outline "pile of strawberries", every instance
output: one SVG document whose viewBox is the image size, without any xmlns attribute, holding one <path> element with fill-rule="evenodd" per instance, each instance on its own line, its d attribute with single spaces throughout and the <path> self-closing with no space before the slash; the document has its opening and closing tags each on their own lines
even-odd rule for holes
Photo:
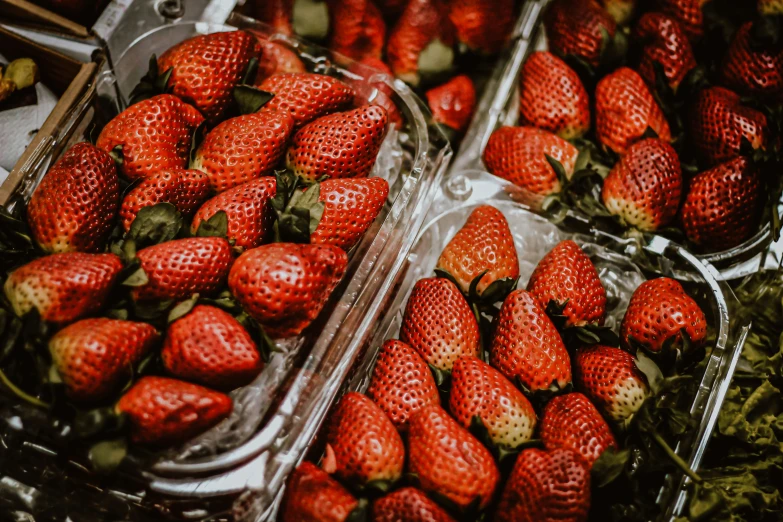
<svg viewBox="0 0 783 522">
<path fill-rule="evenodd" d="M 493 206 L 478 206 L 439 256 L 435 277 L 418 280 L 408 298 L 398 340 L 388 340 L 381 346 L 366 394 L 348 392 L 336 404 L 321 435 L 326 448 L 319 467 L 304 461 L 289 478 L 281 515 L 281 521 L 353 521 L 368 515 L 366 497 L 374 499 L 369 507 L 372 521 L 486 520 L 511 521 L 587 520 L 591 502 L 591 469 L 621 453 L 619 441 L 654 392 L 661 374 L 649 357 L 662 361 L 677 354 L 684 356 L 704 343 L 708 327 L 704 313 L 678 282 L 664 277 L 645 281 L 634 291 L 620 327 L 619 339 L 604 328 L 608 297 L 594 264 L 574 240 L 562 241 L 540 260 L 525 289 L 515 289 L 520 276 L 517 250 L 505 216 Z"/>
</svg>

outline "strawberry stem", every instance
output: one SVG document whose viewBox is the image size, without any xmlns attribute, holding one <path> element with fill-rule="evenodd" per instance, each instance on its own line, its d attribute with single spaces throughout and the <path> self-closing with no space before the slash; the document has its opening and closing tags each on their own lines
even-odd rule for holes
<svg viewBox="0 0 783 522">
<path fill-rule="evenodd" d="M 50 407 L 49 403 L 44 402 L 39 399 L 28 394 L 19 388 L 9 379 L 1 369 L 0 371 L 0 381 L 13 393 L 23 400 L 35 406 L 46 409 Z"/>
<path fill-rule="evenodd" d="M 696 483 L 702 483 L 703 479 L 689 467 L 687 463 L 682 458 L 677 455 L 669 445 L 657 431 L 653 430 L 652 435 L 653 439 L 659 446 L 669 457 L 683 472 L 687 476 Z"/>
</svg>

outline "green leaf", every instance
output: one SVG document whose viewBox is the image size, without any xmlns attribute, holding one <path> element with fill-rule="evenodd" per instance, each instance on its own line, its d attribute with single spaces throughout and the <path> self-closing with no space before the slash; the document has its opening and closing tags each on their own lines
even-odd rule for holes
<svg viewBox="0 0 783 522">
<path fill-rule="evenodd" d="M 271 353 L 279 350 L 274 342 L 265 331 L 262 325 L 257 322 L 254 318 L 243 312 L 236 319 L 246 330 L 255 344 L 263 360 L 268 363 L 271 358 Z"/>
<path fill-rule="evenodd" d="M 546 154 L 545 153 L 545 157 L 547 161 L 553 169 L 559 182 L 561 185 L 561 187 L 565 187 L 569 181 L 565 169 L 560 161 Z"/>
<path fill-rule="evenodd" d="M 198 302 L 199 298 L 199 294 L 195 293 L 191 298 L 186 300 L 179 303 L 173 308 L 169 312 L 167 321 L 169 324 L 183 317 L 189 313 L 195 307 Z"/>
<path fill-rule="evenodd" d="M 196 233 L 196 237 L 218 237 L 227 238 L 228 232 L 228 218 L 226 212 L 221 210 L 200 223 Z"/>
<path fill-rule="evenodd" d="M 189 160 L 189 168 L 197 170 L 201 169 L 200 165 L 196 165 L 196 154 L 207 133 L 206 121 L 202 121 L 195 129 L 191 138 L 188 158 Z"/>
<path fill-rule="evenodd" d="M 467 297 L 470 302 L 480 302 L 480 297 L 478 293 L 477 288 L 483 277 L 487 274 L 488 270 L 484 270 L 475 277 L 472 280 L 469 286 Z"/>
<path fill-rule="evenodd" d="M 292 18 L 292 22 L 294 33 L 300 37 L 318 41 L 326 38 L 330 26 L 329 11 L 326 2 L 317 0 L 295 0 L 293 4 Z"/>
<path fill-rule="evenodd" d="M 368 518 L 368 511 L 369 503 L 366 498 L 360 498 L 358 504 L 351 512 L 345 520 L 345 522 L 366 522 Z"/>
<path fill-rule="evenodd" d="M 429 363 L 428 365 L 431 371 L 435 380 L 437 386 L 440 388 L 447 386 L 448 382 L 450 382 L 451 373 L 449 371 L 440 369 Z"/>
<path fill-rule="evenodd" d="M 160 301 L 146 302 L 141 303 L 137 302 L 134 303 L 134 313 L 137 318 L 148 321 L 156 320 L 161 318 L 173 304 L 173 300 L 164 300 Z"/>
<path fill-rule="evenodd" d="M 259 61 L 257 57 L 253 56 L 249 61 L 246 68 L 241 81 L 240 84 L 253 85 L 257 76 L 258 69 L 259 65 Z"/>
<path fill-rule="evenodd" d="M 435 268 L 434 271 L 435 275 L 440 278 L 444 278 L 450 281 L 458 288 L 461 288 L 455 277 L 448 272 L 444 270 L 439 268 Z"/>
<path fill-rule="evenodd" d="M 627 449 L 617 451 L 611 447 L 603 452 L 595 462 L 591 470 L 592 482 L 600 488 L 604 487 L 615 481 L 622 473 L 630 457 L 630 451 Z"/>
<path fill-rule="evenodd" d="M 274 97 L 273 93 L 267 92 L 252 86 L 243 84 L 235 87 L 231 93 L 239 109 L 240 114 L 244 115 L 256 113 L 259 110 Z"/>
<path fill-rule="evenodd" d="M 143 207 L 138 213 L 131 226 L 126 238 L 134 240 L 137 248 L 143 248 L 147 246 L 163 243 L 175 239 L 182 229 L 185 221 L 172 203 L 159 203 L 153 206 Z"/>
<path fill-rule="evenodd" d="M 128 451 L 127 442 L 125 438 L 118 439 L 100 442 L 94 445 L 90 448 L 88 456 L 93 469 L 97 472 L 106 474 L 111 473 L 116 470 L 127 455 Z"/>
<path fill-rule="evenodd" d="M 118 166 L 121 166 L 124 162 L 124 154 L 123 149 L 124 151 L 123 145 L 116 145 L 109 153 L 109 154 Z"/>
<path fill-rule="evenodd" d="M 114 434 L 122 432 L 127 426 L 127 415 L 117 413 L 112 405 L 107 407 L 101 407 L 88 410 L 79 410 L 75 416 L 73 422 L 73 431 L 75 436 L 79 439 L 89 439 L 101 435 Z"/>
<path fill-rule="evenodd" d="M 634 362 L 636 368 L 644 374 L 647 380 L 649 386 L 653 394 L 657 394 L 664 377 L 660 369 L 657 365 L 645 352 L 641 350 L 637 352 Z"/>
<path fill-rule="evenodd" d="M 506 297 L 518 287 L 519 277 L 513 278 L 507 277 L 495 280 L 487 286 L 481 296 L 482 303 L 487 304 L 492 304 L 505 301 Z"/>
<path fill-rule="evenodd" d="M 455 56 L 453 48 L 447 45 L 439 39 L 435 37 L 419 54 L 418 61 L 419 83 L 424 84 L 428 84 L 436 82 L 451 70 L 454 66 Z"/>
<path fill-rule="evenodd" d="M 127 277 L 121 284 L 125 286 L 135 287 L 139 287 L 145 285 L 149 282 L 147 275 L 143 268 L 139 267 L 139 268 Z"/>
</svg>

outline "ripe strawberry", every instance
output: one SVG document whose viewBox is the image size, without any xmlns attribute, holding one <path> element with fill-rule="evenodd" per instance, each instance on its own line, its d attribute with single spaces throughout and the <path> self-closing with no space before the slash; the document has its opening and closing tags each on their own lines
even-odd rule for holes
<svg viewBox="0 0 783 522">
<path fill-rule="evenodd" d="M 405 487 L 376 500 L 372 507 L 372 522 L 379 522 L 456 522 L 449 514 L 437 504 L 431 500 L 421 491 L 412 487 Z"/>
<path fill-rule="evenodd" d="M 601 63 L 605 51 L 612 47 L 616 32 L 616 23 L 608 13 L 594 0 L 554 0 L 549 6 L 544 17 L 544 21 L 549 48 L 555 53 L 563 57 L 573 55 L 583 60 L 594 67 L 598 67 Z"/>
<path fill-rule="evenodd" d="M 501 497 L 494 520 L 498 522 L 540 522 L 544 521 L 581 522 L 587 521 L 591 501 L 590 486 L 590 472 L 583 459 L 575 452 L 568 449 L 557 449 L 550 451 L 531 448 L 523 451 L 518 457 Z"/>
<path fill-rule="evenodd" d="M 471 50 L 486 54 L 495 54 L 502 50 L 509 38 L 514 27 L 515 19 L 514 0 L 451 0 L 449 4 L 449 17 L 455 28 L 458 40 Z"/>
<path fill-rule="evenodd" d="M 638 22 L 634 31 L 634 37 L 643 47 L 642 54 L 638 69 L 639 73 L 652 89 L 656 84 L 656 75 L 654 63 L 658 63 L 662 66 L 665 77 L 669 86 L 675 91 L 688 73 L 692 69 L 697 65 L 690 43 L 684 31 L 676 20 L 664 14 L 655 12 L 645 14 Z"/>
<path fill-rule="evenodd" d="M 297 175 L 307 181 L 315 181 L 325 176 L 333 178 L 366 177 L 372 169 L 384 138 L 388 121 L 386 111 L 381 106 L 367 105 L 354 110 L 325 116 L 304 126 L 294 136 L 287 157 L 287 166 Z"/>
<path fill-rule="evenodd" d="M 260 51 L 258 72 L 255 82 L 255 86 L 260 86 L 263 81 L 275 74 L 296 73 L 305 73 L 306 69 L 303 63 L 295 51 L 292 50 L 282 43 L 278 41 L 270 41 L 264 35 L 256 34 L 257 39 Z"/>
<path fill-rule="evenodd" d="M 162 170 L 186 169 L 193 134 L 195 130 L 204 119 L 198 111 L 175 96 L 164 94 L 133 104 L 109 122 L 103 129 L 96 142 L 97 147 L 112 154 L 118 161 L 118 166 L 121 173 L 131 180 L 148 177 Z"/>
<path fill-rule="evenodd" d="M 763 36 L 759 35 L 764 29 L 764 21 L 744 23 L 736 33 L 725 56 L 721 72 L 722 83 L 728 87 L 743 95 L 755 97 L 770 101 L 779 101 L 783 92 L 783 48 L 777 42 L 773 44 L 764 42 Z"/>
<path fill-rule="evenodd" d="M 119 257 L 113 254 L 62 253 L 50 255 L 36 259 L 11 272 L 4 286 L 4 292 L 15 313 L 21 317 L 35 308 L 43 320 L 60 324 L 67 323 L 96 312 L 102 308 L 117 277 L 123 266 Z"/>
<path fill-rule="evenodd" d="M 728 250 L 749 238 L 757 231 L 765 200 L 764 185 L 755 166 L 746 159 L 740 157 L 719 165 L 699 174 L 692 179 L 681 212 L 682 225 L 688 239 L 708 251 Z"/>
<path fill-rule="evenodd" d="M 742 105 L 739 95 L 722 87 L 710 87 L 699 92 L 690 114 L 690 136 L 697 153 L 706 165 L 713 166 L 739 156 L 743 137 L 749 142 L 753 149 L 766 149 L 769 131 L 766 117 L 759 111 Z"/>
<path fill-rule="evenodd" d="M 410 417 L 423 407 L 430 404 L 440 404 L 437 386 L 430 370 L 422 358 L 406 343 L 395 340 L 387 340 L 380 349 L 367 393 L 368 397 L 374 401 L 389 418 L 398 430 L 407 431 Z"/>
<path fill-rule="evenodd" d="M 359 506 L 358 502 L 348 490 L 317 466 L 309 462 L 302 462 L 291 474 L 287 482 L 280 515 L 281 522 L 345 522 Z"/>
<path fill-rule="evenodd" d="M 493 496 L 499 479 L 499 473 L 491 454 L 481 443 L 449 416 L 445 410 L 435 404 L 422 409 L 411 418 L 408 439 L 408 471 L 417 475 L 422 489 L 427 492 L 436 493 L 447 498 L 458 507 L 464 509 L 478 499 L 480 509 L 486 508 Z"/>
<path fill-rule="evenodd" d="M 231 246 L 225 239 L 217 237 L 196 237 L 170 241 L 142 249 L 136 254 L 148 280 L 146 284 L 136 287 L 132 291 L 133 298 L 137 301 L 179 300 L 191 297 L 195 293 L 206 295 L 212 294 L 224 285 L 232 260 Z"/>
<path fill-rule="evenodd" d="M 374 402 L 362 394 L 350 391 L 340 399 L 331 415 L 327 429 L 327 467 L 334 468 L 325 470 L 334 473 L 343 480 L 365 484 L 375 481 L 396 481 L 401 477 L 405 459 L 405 451 L 401 437 L 390 420 Z"/>
<path fill-rule="evenodd" d="M 519 276 L 519 262 L 512 235 L 505 217 L 501 211 L 489 205 L 482 205 L 474 209 L 463 226 L 451 240 L 441 254 L 435 269 L 446 272 L 456 281 L 463 292 L 468 293 L 474 279 L 485 272 L 475 289 L 480 296 L 491 284 L 504 279 L 516 282 Z"/>
<path fill-rule="evenodd" d="M 569 449 L 580 454 L 590 468 L 604 451 L 610 448 L 617 449 L 617 444 L 609 426 L 592 403 L 582 393 L 571 393 L 555 397 L 544 408 L 540 424 L 540 436 L 547 450 Z"/>
<path fill-rule="evenodd" d="M 691 42 L 695 42 L 701 39 L 704 31 L 704 15 L 701 8 L 710 0 L 657 0 L 654 2 L 656 10 L 676 20 L 687 35 Z"/>
<path fill-rule="evenodd" d="M 697 303 L 689 296 L 678 282 L 669 278 L 661 277 L 643 282 L 633 293 L 621 325 L 620 333 L 621 341 L 625 347 L 634 350 L 640 346 L 652 352 L 660 352 L 665 349 L 674 349 L 683 345 L 680 332 L 684 330 L 693 346 L 698 346 L 704 341 L 707 331 L 706 317 Z"/>
<path fill-rule="evenodd" d="M 151 376 L 141 378 L 131 389 L 122 396 L 115 408 L 117 412 L 128 416 L 131 428 L 130 436 L 133 443 L 154 446 L 168 446 L 184 442 L 205 431 L 229 416 L 232 410 L 232 399 L 228 396 L 201 386 L 170 378 Z"/>
<path fill-rule="evenodd" d="M 604 204 L 609 212 L 618 217 L 626 224 L 644 231 L 654 231 L 668 225 L 675 217 L 681 200 L 683 180 L 680 162 L 677 154 L 671 145 L 659 139 L 651 138 L 634 143 L 615 165 L 604 181 L 601 196 Z"/>
<path fill-rule="evenodd" d="M 599 0 L 599 2 L 606 12 L 614 19 L 617 24 L 625 24 L 631 19 L 634 13 L 637 1 L 635 0 Z"/>
<path fill-rule="evenodd" d="M 289 36 L 293 36 L 292 16 L 294 0 L 263 0 L 265 1 L 252 3 L 254 10 L 253 17 L 257 20 L 266 24 L 273 28 L 277 32 Z"/>
<path fill-rule="evenodd" d="M 757 0 L 757 9 L 760 15 L 772 15 L 783 14 L 783 0 Z"/>
<path fill-rule="evenodd" d="M 335 78 L 319 74 L 305 73 L 292 73 L 290 74 L 276 74 L 266 79 L 260 85 L 260 89 L 276 94 L 271 100 L 263 106 L 262 111 L 272 111 L 277 110 L 291 115 L 297 128 L 330 113 L 350 108 L 355 96 L 354 90 L 346 84 Z"/>
<path fill-rule="evenodd" d="M 486 428 L 493 443 L 504 448 L 515 448 L 531 439 L 536 425 L 536 415 L 530 402 L 520 391 L 497 370 L 476 357 L 467 356 L 459 358 L 453 367 L 449 404 L 449 410 L 455 419 L 465 428 L 470 428 L 474 417 L 479 417 Z"/>
<path fill-rule="evenodd" d="M 231 102 L 233 89 L 241 80 L 251 58 L 259 53 L 257 38 L 245 31 L 231 31 L 194 36 L 170 48 L 158 58 L 158 70 L 163 74 L 169 69 L 173 69 L 167 86 L 172 94 L 195 106 L 209 122 L 214 123 L 220 118 Z"/>
<path fill-rule="evenodd" d="M 126 194 L 122 202 L 119 214 L 122 221 L 123 228 L 127 233 L 141 208 L 164 202 L 172 203 L 185 219 L 189 219 L 200 205 L 208 198 L 210 190 L 209 179 L 203 172 L 196 170 L 164 170 L 143 180 Z"/>
<path fill-rule="evenodd" d="M 119 184 L 114 162 L 108 154 L 88 143 L 82 142 L 71 147 L 49 170 L 33 194 L 27 209 L 27 219 L 36 243 L 47 253 L 77 252 L 99 252 L 103 250 L 115 218 L 119 201 Z"/>
<path fill-rule="evenodd" d="M 346 56 L 354 60 L 359 60 L 369 57 L 380 59 L 382 55 L 386 36 L 386 26 L 380 11 L 371 0 L 331 0 L 329 4 L 330 32 L 329 47 L 332 51 Z"/>
<path fill-rule="evenodd" d="M 420 280 L 416 283 L 407 301 L 399 338 L 414 348 L 427 364 L 444 371 L 451 371 L 453 365 L 459 357 L 466 355 L 478 356 L 480 352 L 480 344 L 478 324 L 471 308 L 455 284 L 444 278 L 430 278 Z"/>
<path fill-rule="evenodd" d="M 600 80 L 596 88 L 595 100 L 596 134 L 601 144 L 619 154 L 625 153 L 632 144 L 642 138 L 648 128 L 652 129 L 662 141 L 671 142 L 672 138 L 669 126 L 664 115 L 644 81 L 638 73 L 626 67 L 622 67 Z"/>
<path fill-rule="evenodd" d="M 467 129 L 473 116 L 476 104 L 476 92 L 472 81 L 467 75 L 459 75 L 443 84 L 426 91 L 425 96 L 435 122 L 451 129 L 458 135 L 462 135 Z"/>
<path fill-rule="evenodd" d="M 209 132 L 195 154 L 190 168 L 201 170 L 208 175 L 212 189 L 216 192 L 221 192 L 251 180 L 270 175 L 285 153 L 286 147 L 294 129 L 294 120 L 289 114 L 279 111 L 264 111 L 232 118 L 221 123 Z"/>
<path fill-rule="evenodd" d="M 52 359 L 65 386 L 67 395 L 75 401 L 94 402 L 106 400 L 132 377 L 134 367 L 151 349 L 160 336 L 152 325 L 144 323 L 102 318 L 81 320 L 66 327 L 53 336 L 48 343 Z"/>
<path fill-rule="evenodd" d="M 585 394 L 606 417 L 620 424 L 629 420 L 639 409 L 649 393 L 649 389 L 644 375 L 636 366 L 634 356 L 620 348 L 598 345 L 580 348 L 574 360 L 574 381 L 578 390 Z"/>
<path fill-rule="evenodd" d="M 496 319 L 496 325 L 491 347 L 491 364 L 512 382 L 517 380 L 531 392 L 553 388 L 564 389 L 571 381 L 571 372 L 569 355 L 557 330 L 538 303 L 533 295 L 524 290 L 516 290 L 506 298 Z"/>
<path fill-rule="evenodd" d="M 233 317 L 221 309 L 211 306 L 197 305 L 191 312 L 170 324 L 161 354 L 162 361 L 167 371 L 175 377 L 221 390 L 231 390 L 249 383 L 263 370 L 264 363 L 256 346 L 249 334 Z"/>
<path fill-rule="evenodd" d="M 530 55 L 523 65 L 520 80 L 520 125 L 531 126 L 556 134 L 566 140 L 581 137 L 590 129 L 590 102 L 588 94 L 578 75 L 562 60 L 550 52 L 540 51 Z"/>
<path fill-rule="evenodd" d="M 235 261 L 229 275 L 229 287 L 232 293 L 249 314 L 262 325 L 270 336 L 280 338 L 298 335 L 319 315 L 333 290 L 342 278 L 347 262 L 347 257 L 344 251 L 334 246 L 280 243 L 261 246 L 245 252 Z"/>
<path fill-rule="evenodd" d="M 202 222 L 207 220 L 220 211 L 225 212 L 228 222 L 227 238 L 234 241 L 234 246 L 243 249 L 253 248 L 260 245 L 271 237 L 274 213 L 269 203 L 276 193 L 276 179 L 272 176 L 265 176 L 241 184 L 229 189 L 206 201 L 196 213 L 191 224 L 191 232 L 195 234 Z"/>
<path fill-rule="evenodd" d="M 386 110 L 389 123 L 396 125 L 396 129 L 401 129 L 404 123 L 403 118 L 399 110 L 394 101 L 396 94 L 390 84 L 394 81 L 394 75 L 389 67 L 386 63 L 379 59 L 369 57 L 364 59 L 359 62 L 355 62 L 349 66 L 349 70 L 359 75 L 362 79 L 357 82 L 356 88 L 360 90 L 366 90 L 369 82 L 377 91 L 371 103 L 382 107 Z M 384 74 L 387 77 L 382 79 Z"/>
</svg>

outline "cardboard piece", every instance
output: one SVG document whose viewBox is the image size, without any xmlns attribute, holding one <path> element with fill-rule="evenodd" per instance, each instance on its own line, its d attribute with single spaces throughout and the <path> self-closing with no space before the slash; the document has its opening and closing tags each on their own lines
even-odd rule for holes
<svg viewBox="0 0 783 522">
<path fill-rule="evenodd" d="M 90 30 L 86 27 L 65 17 L 55 13 L 45 8 L 26 0 L 2 0 L 0 3 L 0 18 L 13 21 L 54 30 L 81 38 L 87 38 L 91 36 Z"/>
</svg>

